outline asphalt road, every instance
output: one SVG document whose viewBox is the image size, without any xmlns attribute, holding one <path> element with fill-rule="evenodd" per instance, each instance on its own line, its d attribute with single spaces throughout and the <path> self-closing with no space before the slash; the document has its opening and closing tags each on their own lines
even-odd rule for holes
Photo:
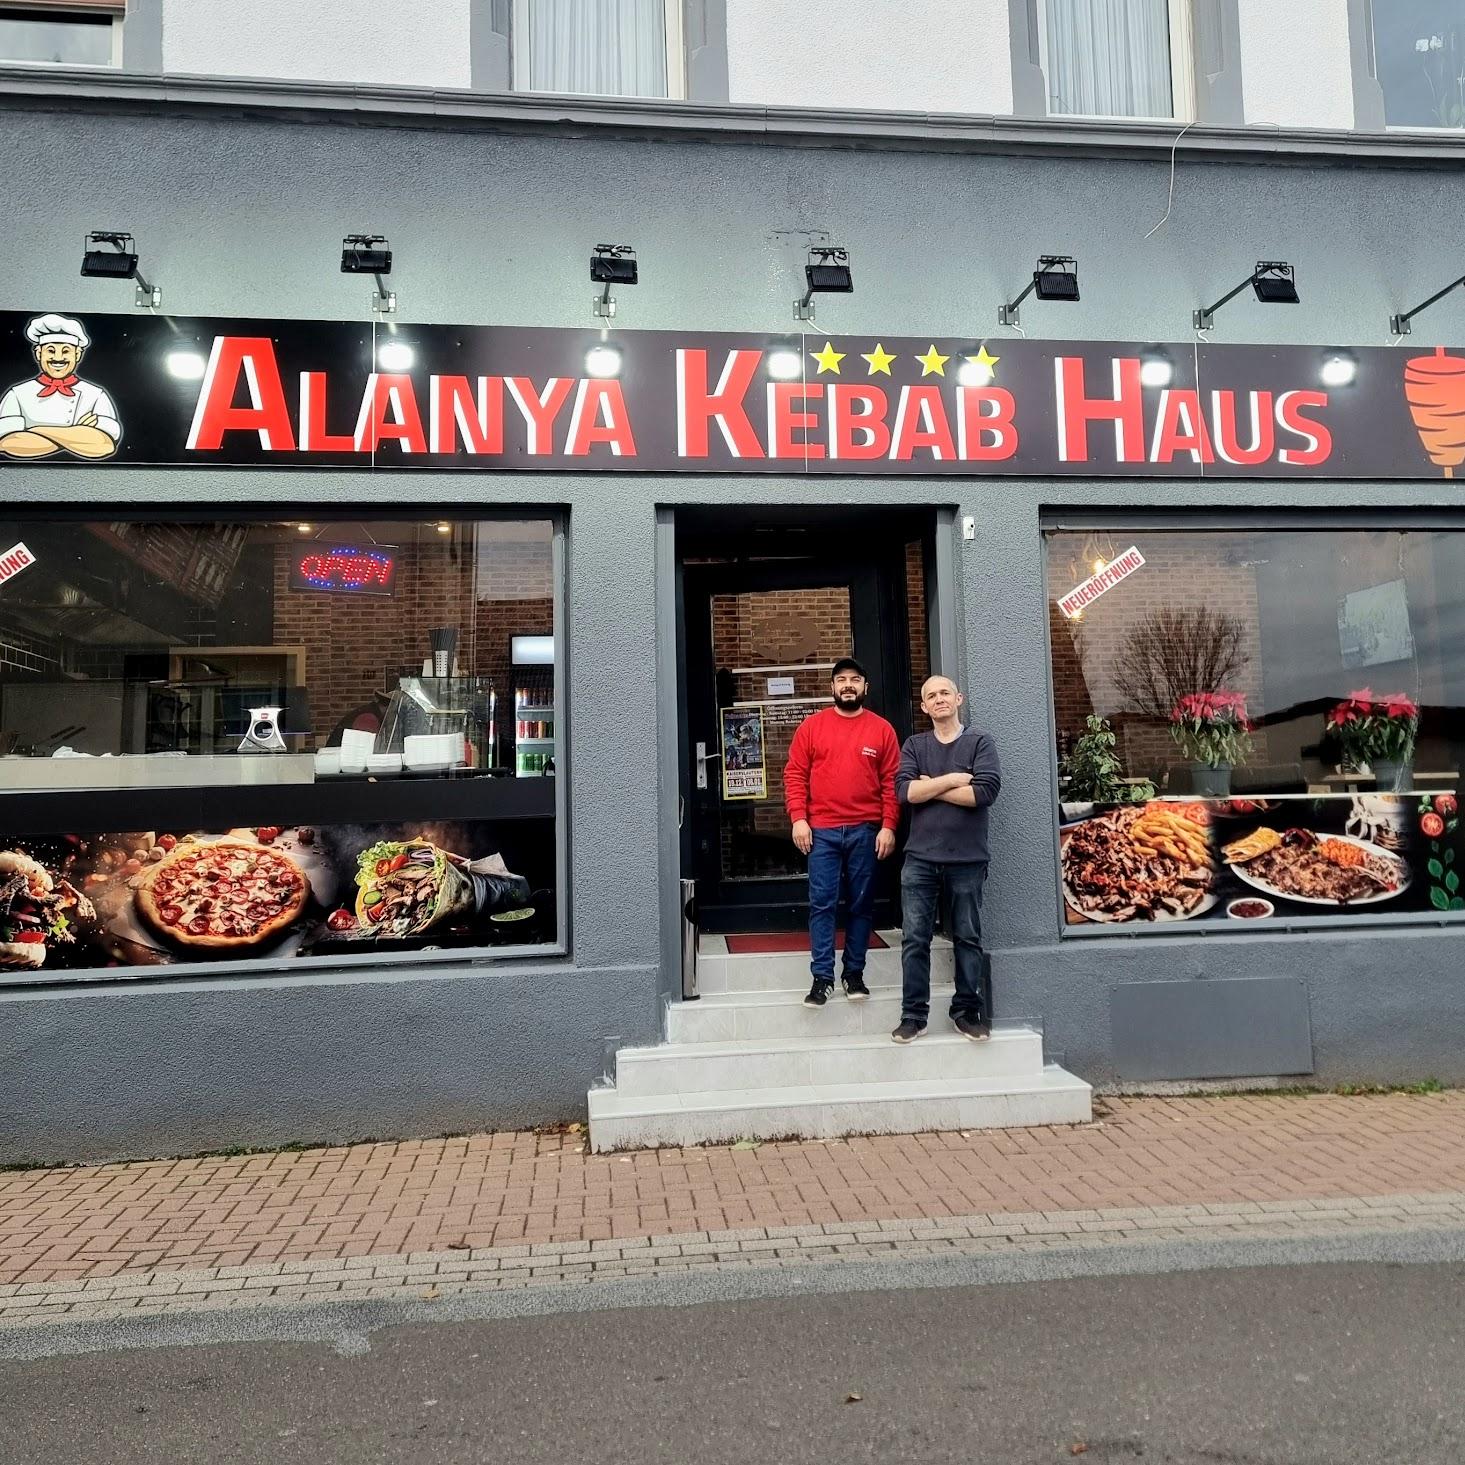
<svg viewBox="0 0 1465 1465">
<path fill-rule="evenodd" d="M 1183 1462 L 1187 1465 L 1455 1464 L 1465 1457 L 1465 1265 L 1366 1263 L 1262 1268 L 844 1294 L 412 1325 L 383 1329 L 344 1351 L 327 1343 L 264 1341 L 148 1348 L 0 1363 L 0 1461 L 44 1465 L 262 1461 L 338 1465 L 456 1462 L 697 1462 L 963 1462 Z"/>
</svg>

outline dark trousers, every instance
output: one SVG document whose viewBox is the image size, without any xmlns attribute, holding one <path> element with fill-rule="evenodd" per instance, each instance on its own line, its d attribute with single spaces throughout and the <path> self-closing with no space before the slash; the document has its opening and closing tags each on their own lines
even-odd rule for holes
<svg viewBox="0 0 1465 1465">
<path fill-rule="evenodd" d="M 975 1020 L 991 1020 L 989 964 L 981 943 L 981 905 L 987 863 L 939 863 L 908 855 L 902 868 L 901 883 L 903 920 L 902 959 L 903 986 L 902 1017 L 923 1024 L 928 1020 L 930 999 L 930 953 L 939 902 L 946 902 L 948 932 L 955 952 L 955 990 L 950 1011 L 952 1018 L 963 1015 Z"/>
<path fill-rule="evenodd" d="M 863 972 L 872 928 L 876 865 L 875 843 L 878 825 L 867 823 L 813 830 L 813 846 L 808 857 L 809 919 L 812 976 L 832 980 L 834 972 L 836 918 L 843 885 L 848 905 L 842 970 L 853 976 Z"/>
</svg>

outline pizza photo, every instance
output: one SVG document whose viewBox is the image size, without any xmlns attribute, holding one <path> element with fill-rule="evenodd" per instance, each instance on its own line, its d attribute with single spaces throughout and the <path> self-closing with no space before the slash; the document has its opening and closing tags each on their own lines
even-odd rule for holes
<svg viewBox="0 0 1465 1465">
<path fill-rule="evenodd" d="M 136 884 L 135 909 L 147 927 L 181 947 L 213 951 L 244 950 L 260 946 L 289 927 L 303 913 L 311 893 L 304 869 L 283 851 L 233 839 L 207 843 L 183 842 L 143 871 Z"/>
</svg>

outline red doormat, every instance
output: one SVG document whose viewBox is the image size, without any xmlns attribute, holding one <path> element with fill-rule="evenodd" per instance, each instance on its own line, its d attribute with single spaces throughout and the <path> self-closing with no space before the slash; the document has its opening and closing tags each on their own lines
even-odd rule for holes
<svg viewBox="0 0 1465 1465">
<path fill-rule="evenodd" d="M 801 953 L 810 951 L 808 932 L 788 932 L 784 933 L 742 933 L 728 934 L 725 938 L 729 953 L 741 955 L 790 953 Z M 888 945 L 877 932 L 872 932 L 869 943 L 870 949 L 883 949 Z M 843 949 L 844 933 L 837 930 L 835 940 L 836 949 Z"/>
</svg>

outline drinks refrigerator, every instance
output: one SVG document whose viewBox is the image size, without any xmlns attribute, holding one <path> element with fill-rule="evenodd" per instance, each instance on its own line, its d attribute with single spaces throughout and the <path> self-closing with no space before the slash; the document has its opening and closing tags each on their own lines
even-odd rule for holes
<svg viewBox="0 0 1465 1465">
<path fill-rule="evenodd" d="M 553 774 L 556 743 L 555 678 L 553 638 L 548 636 L 514 636 L 511 645 L 514 684 L 515 750 L 514 768 L 516 777 L 535 777 Z"/>
</svg>

